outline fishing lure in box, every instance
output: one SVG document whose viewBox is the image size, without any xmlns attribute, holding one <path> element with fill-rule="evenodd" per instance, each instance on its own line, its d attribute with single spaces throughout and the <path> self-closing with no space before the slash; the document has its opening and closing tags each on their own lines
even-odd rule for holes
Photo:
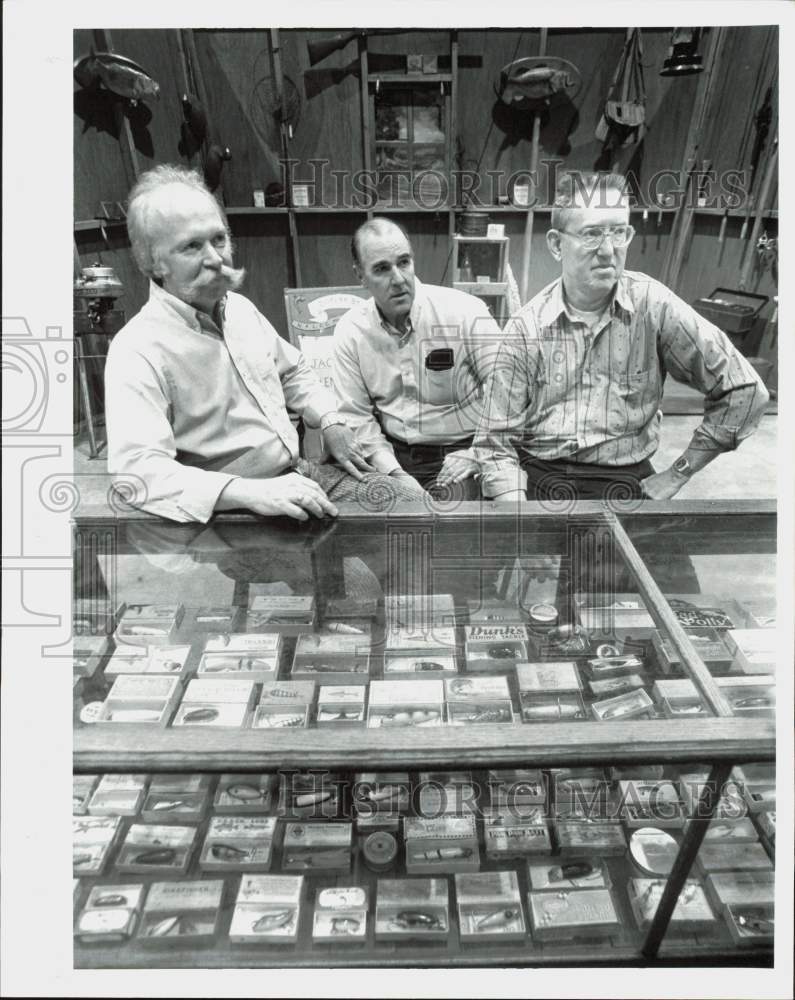
<svg viewBox="0 0 795 1000">
<path fill-rule="evenodd" d="M 208 944 L 215 939 L 218 930 L 223 898 L 224 881 L 214 880 L 189 880 L 154 882 L 149 888 L 140 923 L 137 938 L 140 943 L 148 945 L 170 947 L 177 945 L 189 947 Z"/>
<path fill-rule="evenodd" d="M 520 940 L 525 937 L 526 929 L 517 874 L 513 871 L 455 874 L 455 883 L 458 919 L 461 941 L 496 940 Z"/>
<path fill-rule="evenodd" d="M 293 943 L 297 940 L 305 886 L 304 875 L 254 875 L 244 874 L 241 878 L 229 931 L 230 941 L 234 943 L 255 943 L 261 941 L 268 941 L 276 943 Z"/>
</svg>

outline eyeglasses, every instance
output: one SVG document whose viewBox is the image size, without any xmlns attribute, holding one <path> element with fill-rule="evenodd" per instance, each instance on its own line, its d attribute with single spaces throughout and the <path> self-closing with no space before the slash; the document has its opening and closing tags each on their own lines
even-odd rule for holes
<svg viewBox="0 0 795 1000">
<path fill-rule="evenodd" d="M 585 249 L 594 250 L 600 247 L 605 238 L 609 237 L 614 248 L 621 249 L 628 245 L 635 233 L 633 226 L 628 225 L 624 226 L 602 227 L 595 226 L 587 228 L 578 233 L 565 230 L 561 231 L 578 239 Z"/>
</svg>

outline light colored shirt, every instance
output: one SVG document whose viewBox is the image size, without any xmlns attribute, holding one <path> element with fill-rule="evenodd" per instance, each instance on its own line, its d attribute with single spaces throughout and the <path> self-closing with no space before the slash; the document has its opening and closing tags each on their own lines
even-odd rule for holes
<svg viewBox="0 0 795 1000">
<path fill-rule="evenodd" d="M 733 346 L 725 334 L 658 281 L 638 272 L 624 272 L 617 284 L 612 301 L 600 320 L 590 329 L 567 304 L 560 278 L 543 289 L 506 324 L 501 349 L 487 384 L 482 419 L 474 440 L 474 455 L 480 463 L 483 492 L 488 498 L 526 487 L 527 475 L 520 469 L 518 452 L 541 459 L 623 466 L 649 458 L 658 448 L 662 416 L 660 406 L 666 374 L 705 393 L 704 419 L 692 436 L 691 446 L 712 452 L 733 449 L 757 428 L 769 396 L 753 367 Z"/>
<path fill-rule="evenodd" d="M 483 302 L 473 296 L 451 288 L 424 284 L 415 278 L 415 293 L 406 334 L 402 335 L 382 318 L 374 299 L 363 300 L 338 320 L 334 336 L 333 373 L 339 412 L 344 414 L 368 460 L 380 472 L 389 473 L 400 466 L 384 433 L 407 444 L 450 444 L 471 437 L 480 415 L 485 357 L 496 352 L 502 333 Z M 448 351 L 449 369 L 437 372 L 425 365 L 431 351 Z M 445 364 L 444 355 L 434 355 Z"/>
<path fill-rule="evenodd" d="M 314 426 L 336 407 L 333 395 L 321 386 L 297 349 L 284 340 L 246 297 L 230 292 L 220 308 L 221 329 L 214 320 L 150 282 L 150 298 L 141 311 L 114 337 L 109 349 L 105 374 L 105 392 L 109 472 L 139 478 L 143 496 L 132 503 L 150 512 L 180 522 L 209 520 L 222 489 L 235 477 L 270 478 L 292 466 L 299 456 L 299 439 L 287 412 L 287 405 Z"/>
</svg>

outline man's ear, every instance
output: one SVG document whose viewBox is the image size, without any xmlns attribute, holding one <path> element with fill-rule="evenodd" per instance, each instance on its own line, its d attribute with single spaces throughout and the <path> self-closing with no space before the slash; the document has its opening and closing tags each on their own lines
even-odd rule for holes
<svg viewBox="0 0 795 1000">
<path fill-rule="evenodd" d="M 355 262 L 352 264 L 352 268 L 357 280 L 360 284 L 364 285 L 364 278 L 361 267 Z"/>
<path fill-rule="evenodd" d="M 561 235 L 558 230 L 552 229 L 547 231 L 546 237 L 548 249 L 553 257 L 558 261 L 560 261 L 562 257 L 561 242 Z"/>
</svg>

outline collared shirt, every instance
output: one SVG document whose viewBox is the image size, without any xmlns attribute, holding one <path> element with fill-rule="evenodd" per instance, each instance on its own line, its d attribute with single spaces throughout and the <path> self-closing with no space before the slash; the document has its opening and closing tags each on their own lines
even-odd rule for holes
<svg viewBox="0 0 795 1000">
<path fill-rule="evenodd" d="M 623 272 L 609 307 L 591 330 L 567 305 L 560 277 L 536 295 L 507 323 L 497 362 L 488 381 L 482 419 L 474 441 L 485 496 L 494 497 L 514 489 L 526 489 L 526 476 L 519 467 L 517 451 L 542 459 L 623 466 L 649 458 L 658 448 L 662 416 L 660 406 L 666 374 L 705 393 L 704 419 L 692 436 L 691 447 L 709 451 L 732 449 L 757 428 L 769 396 L 755 370 L 733 346 L 725 334 L 658 281 L 638 272 Z"/>
<path fill-rule="evenodd" d="M 389 473 L 400 466 L 385 435 L 409 444 L 451 444 L 471 436 L 480 416 L 485 357 L 496 352 L 502 333 L 485 306 L 478 298 L 448 287 L 425 285 L 415 278 L 415 295 L 404 334 L 383 319 L 373 298 L 356 305 L 338 320 L 334 336 L 333 375 L 339 411 L 345 415 L 369 461 L 381 472 Z"/>
<path fill-rule="evenodd" d="M 299 441 L 286 409 L 287 405 L 314 425 L 335 408 L 334 396 L 320 385 L 297 349 L 284 340 L 245 296 L 229 292 L 218 317 L 223 329 L 211 318 L 150 282 L 150 299 L 141 311 L 114 337 L 109 349 L 105 374 L 109 472 L 138 477 L 143 495 L 132 502 L 150 512 L 178 521 L 207 521 L 223 488 L 236 476 L 267 478 L 277 475 L 298 460 Z"/>
</svg>

